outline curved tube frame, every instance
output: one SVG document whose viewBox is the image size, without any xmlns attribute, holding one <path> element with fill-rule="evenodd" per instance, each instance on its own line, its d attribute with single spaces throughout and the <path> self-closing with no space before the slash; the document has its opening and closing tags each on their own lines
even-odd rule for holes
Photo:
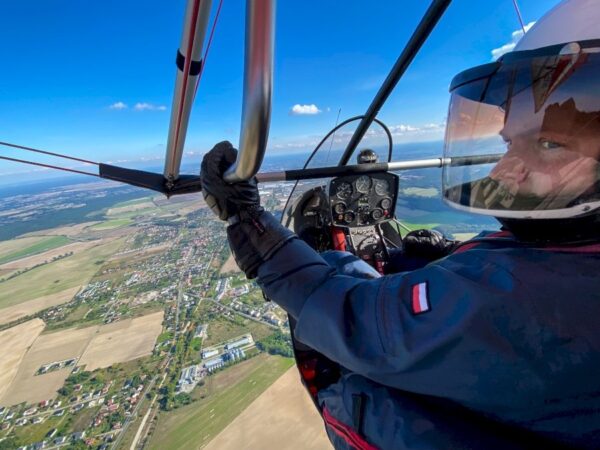
<svg viewBox="0 0 600 450">
<path fill-rule="evenodd" d="M 236 162 L 226 172 L 224 178 L 231 183 L 252 178 L 260 168 L 266 149 L 270 124 L 273 66 L 274 30 L 275 0 L 248 0 L 246 15 L 246 32 L 243 106 L 239 150 Z"/>
</svg>

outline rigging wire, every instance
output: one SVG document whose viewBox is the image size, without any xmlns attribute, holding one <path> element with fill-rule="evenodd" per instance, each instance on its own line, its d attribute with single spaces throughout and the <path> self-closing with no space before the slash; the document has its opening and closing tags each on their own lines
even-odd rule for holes
<svg viewBox="0 0 600 450">
<path fill-rule="evenodd" d="M 13 158 L 4 156 L 0 156 L 0 159 L 15 162 L 37 166 L 47 168 L 64 171 L 86 175 L 102 178 L 99 174 L 63 167 L 41 163 Z"/>
<path fill-rule="evenodd" d="M 76 161 L 88 164 L 99 166 L 99 163 L 79 158 L 57 153 L 47 151 L 33 148 L 5 142 L 0 141 L 0 145 L 17 149 L 48 155 L 57 157 Z"/>
<path fill-rule="evenodd" d="M 99 163 L 54 152 L 19 145 L 0 141 L 0 145 L 21 150 L 37 153 L 70 160 L 92 165 L 99 166 Z M 47 168 L 64 171 L 97 177 L 101 177 L 99 174 L 65 167 L 48 164 L 26 160 L 4 156 L 0 156 L 0 159 L 8 161 L 22 163 Z"/>
<path fill-rule="evenodd" d="M 512 0 L 517 16 L 521 26 L 522 30 L 525 35 L 526 32 L 525 27 L 520 10 L 518 5 L 517 0 Z"/>
<path fill-rule="evenodd" d="M 206 63 L 211 45 L 216 27 L 219 17 L 223 2 L 223 0 L 220 0 L 219 3 L 212 26 L 211 30 L 205 51 L 204 55 L 202 59 L 202 65 L 196 84 L 196 93 L 202 76 Z"/>
<path fill-rule="evenodd" d="M 335 137 L 335 132 L 334 132 L 331 140 L 327 155 L 325 162 L 325 164 L 327 164 L 334 141 Z M 338 123 L 339 123 L 339 119 L 341 112 L 341 108 L 339 108 L 335 123 L 334 128 L 337 127 Z"/>
</svg>

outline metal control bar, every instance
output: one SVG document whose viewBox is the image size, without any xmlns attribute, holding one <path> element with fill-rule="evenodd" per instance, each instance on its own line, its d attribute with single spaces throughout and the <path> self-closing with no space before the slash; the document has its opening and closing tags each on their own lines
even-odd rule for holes
<svg viewBox="0 0 600 450">
<path fill-rule="evenodd" d="M 164 176 L 168 185 L 173 185 L 178 178 L 189 120 L 196 91 L 196 87 L 203 63 L 201 57 L 211 6 L 212 0 L 188 0 L 180 46 L 178 50 L 176 59 L 177 71 L 171 113 L 164 169 Z"/>
<path fill-rule="evenodd" d="M 394 172 L 406 170 L 429 168 L 440 168 L 446 166 L 459 166 L 496 163 L 501 159 L 504 153 L 465 157 L 439 158 L 383 163 L 364 164 L 303 169 L 259 173 L 255 175 L 259 182 L 266 182 L 289 181 L 325 178 L 354 174 L 364 174 L 389 171 Z M 200 177 L 195 175 L 182 175 L 172 187 L 166 186 L 162 176 L 154 173 L 129 169 L 99 163 L 99 172 L 101 177 L 127 183 L 161 192 L 168 196 L 197 192 L 201 191 Z"/>
<path fill-rule="evenodd" d="M 290 181 L 334 177 L 353 174 L 364 174 L 387 171 L 392 172 L 417 169 L 430 168 L 440 168 L 446 166 L 458 166 L 484 164 L 494 163 L 500 160 L 504 154 L 490 154 L 470 157 L 436 158 L 418 160 L 390 162 L 341 166 L 335 166 L 307 169 L 293 170 L 274 172 L 257 173 L 257 178 L 258 182 Z"/>
<path fill-rule="evenodd" d="M 255 175 L 260 168 L 266 149 L 270 123 L 273 69 L 275 0 L 247 0 L 244 84 L 242 119 L 238 156 L 236 162 L 225 172 L 225 179 L 230 182 L 234 182 L 249 179 Z"/>
</svg>

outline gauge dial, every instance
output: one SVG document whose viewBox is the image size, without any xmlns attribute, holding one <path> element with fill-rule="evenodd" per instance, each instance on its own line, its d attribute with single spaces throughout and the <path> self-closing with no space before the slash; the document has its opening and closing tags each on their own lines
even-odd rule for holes
<svg viewBox="0 0 600 450">
<path fill-rule="evenodd" d="M 334 210 L 336 214 L 343 214 L 346 210 L 346 205 L 343 203 L 341 202 L 334 205 Z"/>
<path fill-rule="evenodd" d="M 380 203 L 381 207 L 385 210 L 390 209 L 392 205 L 392 202 L 390 198 L 383 198 Z"/>
<path fill-rule="evenodd" d="M 384 214 L 382 210 L 378 208 L 375 208 L 371 213 L 371 217 L 375 220 L 380 220 L 383 216 Z"/>
<path fill-rule="evenodd" d="M 344 215 L 344 222 L 349 223 L 353 222 L 355 218 L 355 214 L 352 212 L 346 212 Z"/>
<path fill-rule="evenodd" d="M 350 183 L 346 182 L 341 182 L 336 188 L 336 195 L 341 199 L 347 199 L 351 196 L 353 191 L 352 186 Z"/>
<path fill-rule="evenodd" d="M 372 181 L 370 177 L 366 175 L 363 175 L 356 180 L 355 184 L 357 191 L 361 193 L 366 194 L 368 193 L 372 183 Z"/>
<path fill-rule="evenodd" d="M 376 194 L 381 196 L 388 195 L 389 193 L 389 184 L 387 180 L 381 179 L 376 179 L 374 182 L 374 187 Z"/>
</svg>

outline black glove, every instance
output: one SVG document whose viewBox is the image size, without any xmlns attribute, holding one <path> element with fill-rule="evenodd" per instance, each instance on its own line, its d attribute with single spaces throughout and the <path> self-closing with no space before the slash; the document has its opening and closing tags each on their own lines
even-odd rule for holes
<svg viewBox="0 0 600 450">
<path fill-rule="evenodd" d="M 203 196 L 207 204 L 216 215 L 222 220 L 227 220 L 231 217 L 237 215 L 241 210 L 260 209 L 260 199 L 255 178 L 249 180 L 231 184 L 223 180 L 223 173 L 236 161 L 237 151 L 229 141 L 223 141 L 214 146 L 212 150 L 204 156 L 201 166 L 201 183 Z"/>
<path fill-rule="evenodd" d="M 218 144 L 204 157 L 201 167 L 201 175 L 202 191 L 206 202 L 216 215 L 223 220 L 228 220 L 230 225 L 227 229 L 229 244 L 238 265 L 246 274 L 249 279 L 255 278 L 260 265 L 272 257 L 275 252 L 295 236 L 291 231 L 285 228 L 269 213 L 260 206 L 260 199 L 255 179 L 230 184 L 223 180 L 223 174 L 235 161 L 237 152 L 230 143 L 225 141 Z"/>
<path fill-rule="evenodd" d="M 432 261 L 446 256 L 451 253 L 458 243 L 454 241 L 446 239 L 439 231 L 422 229 L 412 231 L 405 236 L 403 240 L 403 254 L 406 256 L 422 258 Z"/>
</svg>

